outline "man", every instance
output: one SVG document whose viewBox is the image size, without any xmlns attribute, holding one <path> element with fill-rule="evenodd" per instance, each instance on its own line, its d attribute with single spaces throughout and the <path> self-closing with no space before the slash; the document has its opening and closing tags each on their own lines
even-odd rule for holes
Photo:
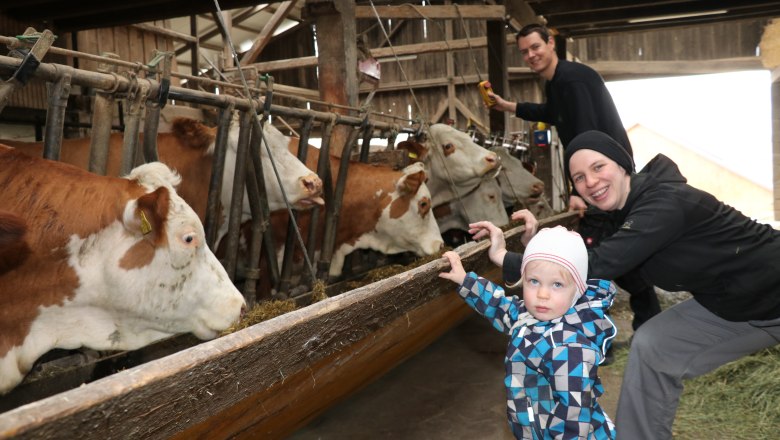
<svg viewBox="0 0 780 440">
<path fill-rule="evenodd" d="M 626 132 L 610 94 L 603 80 L 595 70 L 583 64 L 559 59 L 555 49 L 555 40 L 548 29 L 538 24 L 531 24 L 523 27 L 516 35 L 517 44 L 525 62 L 531 69 L 546 80 L 545 87 L 546 103 L 510 102 L 497 95 L 489 93 L 497 102 L 490 109 L 510 112 L 524 120 L 545 122 L 556 126 L 558 134 L 564 148 L 577 135 L 589 130 L 600 130 L 619 142 L 633 159 L 633 152 Z M 634 330 L 661 310 L 653 286 L 643 280 L 636 271 L 615 280 L 617 284 L 631 293 L 630 305 L 634 313 L 633 327 Z M 584 212 L 579 231 L 589 248 L 597 246 L 602 238 L 612 235 L 620 225 L 613 224 L 610 216 L 592 208 L 588 209 L 582 198 L 573 193 L 569 201 L 569 209 Z"/>
</svg>

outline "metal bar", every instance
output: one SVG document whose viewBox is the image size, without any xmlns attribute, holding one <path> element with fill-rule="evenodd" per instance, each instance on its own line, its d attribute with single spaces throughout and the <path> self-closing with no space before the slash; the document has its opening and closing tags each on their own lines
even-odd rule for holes
<svg viewBox="0 0 780 440">
<path fill-rule="evenodd" d="M 372 137 L 373 131 L 373 126 L 368 122 L 362 131 L 362 142 L 359 160 L 364 163 L 368 163 L 369 154 L 370 150 L 370 142 Z"/>
<path fill-rule="evenodd" d="M 284 293 L 288 291 L 292 283 L 291 277 L 294 263 L 293 258 L 297 248 L 297 244 L 295 239 L 297 235 L 295 229 L 300 216 L 294 212 L 288 222 L 285 244 L 285 248 L 279 286 L 279 291 Z M 308 141 L 312 127 L 313 122 L 313 118 L 310 117 L 305 119 L 300 134 L 297 157 L 301 162 L 306 163 L 306 157 L 308 150 Z M 313 228 L 316 226 L 310 223 L 309 227 Z M 314 245 L 310 242 L 309 245 Z"/>
<path fill-rule="evenodd" d="M 225 268 L 231 280 L 235 280 L 239 239 L 243 208 L 243 204 L 246 176 L 246 170 L 247 158 L 249 150 L 249 143 L 251 135 L 251 129 L 252 118 L 257 117 L 249 112 L 241 112 L 240 127 L 237 149 L 229 219 L 228 220 L 228 232 L 227 236 Z"/>
<path fill-rule="evenodd" d="M 122 158 L 120 168 L 120 176 L 126 175 L 137 165 L 137 146 L 139 137 L 141 117 L 144 113 L 147 98 L 149 94 L 150 84 L 148 80 L 136 78 L 137 84 L 137 88 L 129 93 L 127 99 L 128 109 L 126 115 L 125 127 L 122 150 Z"/>
<path fill-rule="evenodd" d="M 259 131 L 263 129 L 257 124 L 253 123 L 249 152 L 252 160 L 247 162 L 246 175 L 247 179 L 246 185 L 248 200 L 252 218 L 251 223 L 251 237 L 248 244 L 248 257 L 244 274 L 244 288 L 243 292 L 245 299 L 250 307 L 257 302 L 257 283 L 260 277 L 259 263 L 264 232 L 267 228 L 268 209 L 260 155 L 261 141 L 262 137 Z"/>
<path fill-rule="evenodd" d="M 261 153 L 262 143 L 266 141 L 263 134 L 264 126 L 257 117 L 254 119 L 254 126 L 258 140 L 255 144 L 253 136 L 252 155 L 252 159 L 256 176 L 257 187 L 259 191 L 260 209 L 262 216 L 263 223 L 262 232 L 262 248 L 265 250 L 266 264 L 268 270 L 266 274 L 270 281 L 269 285 L 276 286 L 280 278 L 278 263 L 276 257 L 276 250 L 274 237 L 272 232 L 268 226 L 271 214 L 267 201 L 267 191 L 265 185 L 264 171 L 262 165 Z M 253 234 L 253 241 L 260 238 Z M 259 254 L 257 258 L 259 262 Z"/>
<path fill-rule="evenodd" d="M 108 159 L 110 136 L 113 120 L 114 94 L 99 90 L 96 90 L 93 106 L 89 164 L 88 168 L 90 172 L 106 176 Z M 100 73 L 115 74 L 116 70 L 116 66 L 111 64 L 101 63 L 97 69 Z M 104 53 L 104 57 L 117 57 L 117 55 L 112 53 Z"/>
<path fill-rule="evenodd" d="M 356 141 L 361 132 L 361 129 L 355 129 L 350 133 L 342 151 L 339 170 L 333 198 L 328 204 L 325 229 L 322 248 L 321 257 L 322 264 L 317 267 L 330 267 L 331 260 L 335 244 L 335 240 L 346 182 L 349 165 L 352 146 Z M 328 273 L 318 273 L 318 278 L 327 279 Z"/>
<path fill-rule="evenodd" d="M 335 123 L 335 119 L 329 123 L 325 124 L 322 129 L 322 140 L 319 152 L 319 156 L 317 173 L 323 181 L 323 191 L 327 199 L 331 198 L 330 194 L 332 191 L 332 182 L 330 170 L 330 156 L 329 152 L 330 146 L 330 140 Z M 319 242 L 316 238 L 318 230 L 319 218 L 321 210 L 316 208 L 311 211 L 311 225 L 307 239 L 309 256 L 310 261 L 314 261 L 315 255 Z M 317 262 L 317 270 L 318 274 L 323 268 L 326 272 L 330 267 L 321 268 Z"/>
<path fill-rule="evenodd" d="M 220 114 L 215 143 L 214 155 L 212 161 L 212 169 L 210 179 L 204 225 L 208 246 L 215 251 L 221 213 L 217 211 L 220 206 L 221 188 L 224 175 L 224 171 L 226 152 L 228 139 L 233 113 L 235 108 L 232 103 L 226 107 L 220 110 Z"/>
<path fill-rule="evenodd" d="M 121 93 L 128 92 L 131 86 L 130 80 L 122 76 L 69 68 L 71 67 L 52 63 L 41 63 L 33 76 L 50 82 L 57 81 L 62 74 L 63 69 L 72 69 L 72 84 Z M 169 100 L 224 108 L 228 101 L 233 101 L 238 110 L 249 110 L 251 107 L 248 99 L 225 96 L 181 87 L 170 86 Z M 312 115 L 317 122 L 329 122 L 333 113 L 287 107 L 272 104 L 269 114 L 292 118 L 303 119 Z M 20 64 L 22 60 L 6 56 L 0 56 L 0 72 L 4 71 L 12 74 Z M 352 126 L 358 126 L 362 124 L 363 118 L 338 114 L 336 123 Z M 157 80 L 150 80 L 149 98 L 156 98 L 159 93 L 160 85 Z M 384 129 L 392 129 L 398 125 L 380 121 L 372 121 L 373 126 Z M 411 127 L 403 127 L 402 132 L 414 133 L 415 129 Z M 262 105 L 256 100 L 254 105 L 258 108 Z M 102 61 L 106 57 L 95 57 Z"/>
<path fill-rule="evenodd" d="M 157 143 L 157 137 L 159 125 L 161 109 L 159 103 L 150 100 L 147 104 L 147 109 L 144 121 L 143 142 L 143 157 L 145 163 L 159 161 Z"/>
<path fill-rule="evenodd" d="M 71 88 L 71 73 L 74 69 L 67 67 L 54 83 L 47 84 L 48 88 L 49 102 L 47 113 L 44 140 L 44 158 L 52 160 L 59 160 L 63 131 L 64 118 L 68 99 Z"/>
</svg>

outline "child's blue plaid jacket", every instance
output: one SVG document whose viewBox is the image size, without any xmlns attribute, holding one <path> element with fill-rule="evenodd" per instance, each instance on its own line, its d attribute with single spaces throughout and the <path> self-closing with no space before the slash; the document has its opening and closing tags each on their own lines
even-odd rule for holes
<svg viewBox="0 0 780 440">
<path fill-rule="evenodd" d="M 564 316 L 550 321 L 538 321 L 527 311 L 522 300 L 516 296 L 506 297 L 503 288 L 470 271 L 457 291 L 468 305 L 489 320 L 495 328 L 511 337 L 505 358 L 507 399 L 507 413 L 510 426 L 516 438 L 531 439 L 615 439 L 614 425 L 597 402 L 597 398 L 604 393 L 597 372 L 597 367 L 616 333 L 614 325 L 605 314 L 614 299 L 616 288 L 611 281 L 593 279 L 588 281 L 588 289 Z"/>
</svg>

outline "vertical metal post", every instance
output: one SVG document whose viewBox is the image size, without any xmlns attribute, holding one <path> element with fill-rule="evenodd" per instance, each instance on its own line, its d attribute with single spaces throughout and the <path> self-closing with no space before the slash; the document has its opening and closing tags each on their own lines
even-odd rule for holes
<svg viewBox="0 0 780 440">
<path fill-rule="evenodd" d="M 243 202 L 246 178 L 247 160 L 252 127 L 252 118 L 256 117 L 252 112 L 242 111 L 236 157 L 235 172 L 234 176 L 227 236 L 225 268 L 231 280 L 235 279 L 237 263 L 237 257 L 243 208 Z"/>
<path fill-rule="evenodd" d="M 63 134 L 64 120 L 67 103 L 70 94 L 72 73 L 73 69 L 69 67 L 65 67 L 63 72 L 55 83 L 47 84 L 48 88 L 49 102 L 47 113 L 44 141 L 44 158 L 54 160 L 59 160 Z"/>
<path fill-rule="evenodd" d="M 317 277 L 323 279 L 327 279 L 328 273 L 335 244 L 335 239 L 347 177 L 352 146 L 356 141 L 360 133 L 367 123 L 365 119 L 363 125 L 358 129 L 353 129 L 350 133 L 346 142 L 342 149 L 339 171 L 332 201 L 328 201 L 326 221 L 321 256 L 322 265 L 318 265 L 318 271 L 322 268 L 326 270 L 324 273 L 318 272 Z"/>
<path fill-rule="evenodd" d="M 297 247 L 295 226 L 299 217 L 296 212 L 292 212 L 292 217 L 288 221 L 287 232 L 279 288 L 279 292 L 287 292 L 292 284 L 291 276 L 294 263 L 293 257 Z M 301 131 L 301 137 L 299 141 L 297 158 L 305 164 L 308 150 L 308 140 L 313 124 L 313 117 L 305 118 Z M 310 223 L 309 228 L 314 228 L 317 226 Z"/>
<path fill-rule="evenodd" d="M 122 158 L 120 171 L 120 175 L 124 176 L 130 172 L 136 164 L 136 154 L 140 128 L 140 121 L 145 109 L 146 102 L 150 89 L 150 84 L 148 80 L 135 78 L 135 87 L 131 87 L 131 91 L 128 95 L 127 100 L 128 107 L 127 116 L 125 123 L 125 130 L 123 139 Z"/>
<path fill-rule="evenodd" d="M 102 175 L 106 175 L 109 150 L 110 134 L 113 120 L 114 96 L 113 92 L 96 90 L 93 106 L 89 164 L 88 168 L 90 172 Z M 116 65 L 105 63 L 99 63 L 97 70 L 102 73 L 116 73 Z M 103 53 L 101 56 L 118 59 L 118 55 L 111 53 Z"/>
<path fill-rule="evenodd" d="M 212 165 L 207 202 L 207 208 L 205 216 L 204 227 L 208 246 L 215 251 L 221 213 L 217 211 L 220 206 L 221 190 L 224 174 L 224 170 L 227 144 L 232 118 L 235 107 L 235 103 L 231 102 L 227 107 L 221 109 L 215 142 L 214 154 L 212 160 Z"/>
<path fill-rule="evenodd" d="M 323 180 L 323 191 L 326 199 L 330 200 L 333 187 L 330 170 L 330 140 L 335 122 L 335 118 L 323 126 L 322 131 L 322 140 L 319 154 L 317 174 Z M 315 253 L 319 243 L 317 239 L 317 235 L 320 212 L 320 208 L 314 208 L 311 213 L 311 227 L 309 228 L 307 241 L 309 260 L 314 262 Z M 317 271 L 320 271 L 319 263 L 317 263 Z M 325 266 L 325 270 L 329 269 Z"/>
</svg>

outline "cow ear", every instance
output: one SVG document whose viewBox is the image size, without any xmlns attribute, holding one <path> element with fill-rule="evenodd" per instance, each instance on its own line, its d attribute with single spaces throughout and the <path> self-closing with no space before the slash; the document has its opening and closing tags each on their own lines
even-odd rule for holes
<svg viewBox="0 0 780 440">
<path fill-rule="evenodd" d="M 403 194 L 416 194 L 420 187 L 425 182 L 426 176 L 424 170 L 419 170 L 419 171 L 410 173 L 406 173 L 399 181 L 397 185 L 398 191 Z"/>
<path fill-rule="evenodd" d="M 125 227 L 134 234 L 142 235 L 158 244 L 165 236 L 164 229 L 170 205 L 170 194 L 167 188 L 161 187 L 156 190 L 141 197 L 133 203 L 129 203 L 125 211 L 124 220 Z"/>
<path fill-rule="evenodd" d="M 427 154 L 427 150 L 422 144 L 409 140 L 400 142 L 395 148 L 401 150 L 407 150 L 407 156 L 409 159 L 409 163 L 423 162 Z"/>
</svg>

